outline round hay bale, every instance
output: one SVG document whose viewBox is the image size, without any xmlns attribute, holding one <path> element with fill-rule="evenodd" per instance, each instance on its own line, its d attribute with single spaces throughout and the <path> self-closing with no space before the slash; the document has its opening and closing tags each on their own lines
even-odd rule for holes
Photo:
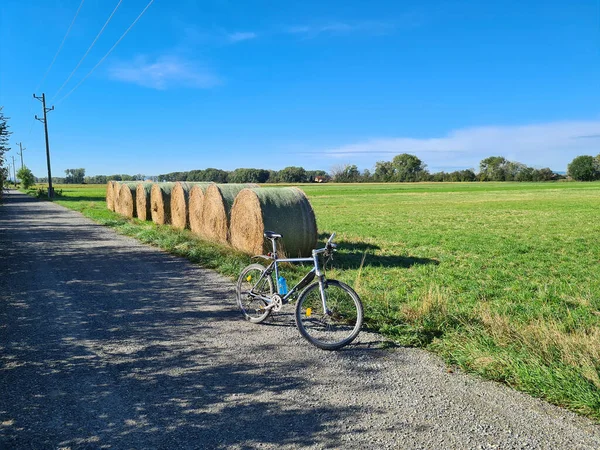
<svg viewBox="0 0 600 450">
<path fill-rule="evenodd" d="M 120 214 L 120 207 L 119 198 L 120 192 L 121 182 L 119 182 L 115 181 L 113 185 L 112 192 L 112 198 L 113 206 L 112 211 L 116 212 L 116 213 Z"/>
<path fill-rule="evenodd" d="M 137 217 L 141 220 L 145 221 L 151 219 L 151 202 L 150 197 L 151 189 L 154 183 L 148 182 L 138 183 L 136 187 L 136 209 Z"/>
<path fill-rule="evenodd" d="M 208 182 L 176 182 L 171 193 L 171 223 L 174 228 L 181 229 L 187 228 L 189 223 L 188 216 L 189 192 L 194 185 L 203 186 L 207 187 L 212 183 Z"/>
<path fill-rule="evenodd" d="M 106 198 L 107 208 L 112 211 L 114 211 L 114 186 L 116 182 L 112 180 L 107 182 Z"/>
<path fill-rule="evenodd" d="M 213 184 L 206 189 L 202 213 L 201 235 L 209 239 L 222 243 L 227 243 L 229 239 L 230 217 L 233 204 L 236 197 L 239 192 L 246 188 L 258 188 L 257 184 Z"/>
<path fill-rule="evenodd" d="M 118 200 L 119 214 L 131 218 L 136 217 L 136 191 L 137 183 L 130 182 L 132 183 L 124 183 L 120 185 L 119 192 Z"/>
<path fill-rule="evenodd" d="M 207 187 L 214 183 L 209 183 L 208 185 L 200 184 L 196 184 L 192 186 L 189 192 L 188 205 L 188 213 L 189 225 L 192 232 L 200 235 L 202 231 L 202 216 L 205 194 Z"/>
<path fill-rule="evenodd" d="M 271 250 L 270 244 L 263 236 L 264 231 L 273 231 L 284 236 L 278 242 L 280 247 L 278 250 L 289 257 L 310 256 L 317 242 L 317 229 L 315 216 L 311 205 L 304 193 L 300 189 L 293 187 L 276 188 L 243 189 L 237 196 L 231 209 L 230 242 L 236 248 L 250 254 L 260 254 Z"/>
<path fill-rule="evenodd" d="M 171 197 L 171 192 L 175 183 L 155 183 L 151 189 L 151 216 L 154 223 L 161 225 L 172 223 L 170 215 L 171 211 L 170 203 Z"/>
</svg>

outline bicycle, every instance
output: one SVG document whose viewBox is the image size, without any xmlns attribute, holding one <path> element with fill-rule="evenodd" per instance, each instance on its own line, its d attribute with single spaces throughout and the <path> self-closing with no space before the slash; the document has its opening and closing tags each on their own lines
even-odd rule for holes
<svg viewBox="0 0 600 450">
<path fill-rule="evenodd" d="M 236 285 L 237 302 L 245 318 L 252 323 L 261 323 L 273 313 L 280 311 L 283 305 L 291 302 L 293 296 L 299 292 L 295 312 L 295 321 L 300 334 L 312 344 L 321 349 L 328 350 L 339 349 L 352 342 L 358 335 L 363 322 L 363 306 L 359 296 L 351 287 L 337 280 L 328 280 L 322 272 L 319 259 L 321 254 L 325 259 L 324 266 L 331 257 L 337 246 L 333 241 L 335 233 L 330 236 L 324 248 L 312 250 L 312 256 L 299 258 L 279 258 L 277 251 L 277 240 L 284 236 L 268 230 L 263 236 L 271 241 L 273 250 L 270 254 L 256 256 L 271 262 L 267 267 L 257 263 L 245 267 L 240 274 Z M 280 276 L 279 263 L 299 263 L 312 261 L 313 267 L 289 292 L 284 278 Z M 277 282 L 273 282 L 273 274 Z M 317 281 L 311 284 L 316 277 Z"/>
</svg>

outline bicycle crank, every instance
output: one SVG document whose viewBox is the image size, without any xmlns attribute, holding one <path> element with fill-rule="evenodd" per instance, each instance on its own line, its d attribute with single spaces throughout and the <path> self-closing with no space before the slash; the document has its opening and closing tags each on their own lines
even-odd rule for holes
<svg viewBox="0 0 600 450">
<path fill-rule="evenodd" d="M 283 300 L 281 296 L 278 294 L 273 294 L 271 297 L 271 304 L 264 308 L 267 309 L 271 309 L 276 312 L 279 312 L 281 309 L 283 304 Z"/>
</svg>

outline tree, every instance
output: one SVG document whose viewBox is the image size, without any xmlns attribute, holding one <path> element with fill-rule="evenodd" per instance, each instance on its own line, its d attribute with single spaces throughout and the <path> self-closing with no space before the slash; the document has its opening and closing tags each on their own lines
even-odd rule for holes
<svg viewBox="0 0 600 450">
<path fill-rule="evenodd" d="M 568 175 L 578 181 L 592 181 L 600 178 L 600 172 L 595 158 L 587 155 L 575 157 L 573 160 L 568 166 Z"/>
<path fill-rule="evenodd" d="M 228 180 L 232 183 L 265 183 L 269 178 L 269 171 L 262 169 L 242 168 L 238 168 L 229 174 Z"/>
<path fill-rule="evenodd" d="M 493 156 L 482 160 L 480 163 L 480 177 L 481 181 L 505 181 L 507 176 L 508 168 L 509 161 L 505 158 L 500 156 Z"/>
<path fill-rule="evenodd" d="M 277 183 L 280 181 L 279 178 L 279 174 L 277 171 L 273 170 L 269 170 L 269 174 L 268 183 Z"/>
<path fill-rule="evenodd" d="M 305 169 L 301 167 L 291 166 L 283 169 L 279 171 L 278 176 L 279 180 L 284 183 L 303 183 L 308 181 Z"/>
<path fill-rule="evenodd" d="M 208 168 L 204 170 L 203 179 L 197 181 L 210 181 L 218 183 L 227 183 L 228 179 L 228 172 L 220 169 L 212 168 Z"/>
<path fill-rule="evenodd" d="M 85 185 L 86 184 L 106 184 L 108 180 L 108 177 L 104 175 L 98 175 L 94 176 L 86 176 L 84 180 Z"/>
<path fill-rule="evenodd" d="M 78 169 L 67 169 L 65 170 L 66 176 L 66 184 L 83 184 L 85 179 L 85 170 L 84 168 L 80 168 Z"/>
<path fill-rule="evenodd" d="M 388 182 L 393 181 L 395 174 L 395 170 L 391 162 L 387 161 L 380 161 L 376 163 L 375 172 L 373 178 L 377 181 L 384 182 Z"/>
<path fill-rule="evenodd" d="M 557 174 L 556 174 L 549 168 L 543 168 L 538 170 L 534 170 L 533 181 L 551 181 L 556 179 L 557 178 Z"/>
<path fill-rule="evenodd" d="M 473 169 L 467 169 L 460 171 L 461 176 L 461 180 L 459 181 L 468 182 L 472 182 L 476 180 L 476 175 Z"/>
<path fill-rule="evenodd" d="M 8 118 L 4 116 L 3 111 L 3 107 L 0 107 L 0 198 L 1 198 L 5 182 L 8 178 L 8 171 L 5 165 L 4 154 L 10 150 L 10 147 L 8 143 L 9 137 L 12 133 L 8 129 L 9 127 L 7 123 Z"/>
<path fill-rule="evenodd" d="M 361 176 L 359 171 L 356 165 L 351 165 L 347 164 L 346 166 L 334 168 L 332 171 L 332 177 L 334 182 L 340 182 L 344 183 L 357 182 L 361 181 Z"/>
<path fill-rule="evenodd" d="M 521 177 L 520 175 L 522 171 L 528 173 L 533 169 L 526 166 L 527 165 L 517 162 L 507 161 L 505 168 L 505 181 L 517 181 Z"/>
<path fill-rule="evenodd" d="M 522 182 L 539 181 L 536 179 L 537 175 L 536 170 L 530 167 L 524 167 L 515 174 L 514 173 L 513 180 L 516 181 Z"/>
<path fill-rule="evenodd" d="M 392 165 L 395 170 L 395 177 L 397 181 L 404 181 L 413 182 L 422 180 L 426 172 L 426 166 L 419 158 L 414 155 L 404 153 L 394 157 L 392 161 Z"/>
<path fill-rule="evenodd" d="M 369 169 L 364 169 L 364 170 L 361 177 L 361 181 L 364 182 L 368 182 L 372 181 L 372 175 Z"/>
<path fill-rule="evenodd" d="M 23 166 L 17 173 L 17 178 L 20 179 L 22 186 L 24 189 L 28 189 L 33 185 L 35 184 L 35 178 L 30 169 L 25 166 Z"/>
</svg>

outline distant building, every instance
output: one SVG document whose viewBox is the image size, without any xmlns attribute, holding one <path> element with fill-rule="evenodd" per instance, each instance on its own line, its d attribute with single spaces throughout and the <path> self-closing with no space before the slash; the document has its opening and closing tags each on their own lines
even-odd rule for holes
<svg viewBox="0 0 600 450">
<path fill-rule="evenodd" d="M 326 176 L 317 176 L 314 178 L 314 182 L 320 183 L 324 183 L 328 181 Z"/>
</svg>

